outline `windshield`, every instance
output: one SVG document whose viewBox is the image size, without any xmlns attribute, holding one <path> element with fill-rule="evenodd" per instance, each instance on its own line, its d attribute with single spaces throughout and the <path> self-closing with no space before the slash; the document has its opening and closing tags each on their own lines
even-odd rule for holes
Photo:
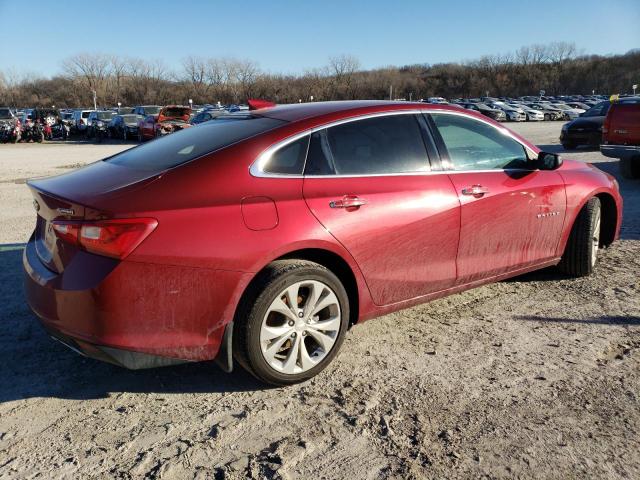
<svg viewBox="0 0 640 480">
<path fill-rule="evenodd" d="M 592 107 L 583 114 L 583 117 L 604 116 L 606 115 L 610 107 L 611 103 L 607 101 L 608 102 L 602 102 Z"/>
<path fill-rule="evenodd" d="M 98 112 L 97 114 L 97 118 L 100 120 L 109 120 L 113 118 L 114 114 L 114 112 Z"/>
<path fill-rule="evenodd" d="M 151 106 L 149 107 L 143 107 L 146 115 L 155 115 L 159 114 L 159 113 L 162 108 L 163 107 L 157 106 Z"/>
<path fill-rule="evenodd" d="M 6 108 L 0 108 L 0 119 L 9 119 L 13 118 L 13 115 L 11 113 L 10 109 Z"/>
<path fill-rule="evenodd" d="M 572 108 L 567 105 L 563 104 L 554 104 L 553 106 L 561 110 L 569 110 Z"/>
<path fill-rule="evenodd" d="M 211 122 L 206 122 L 196 128 L 186 129 L 125 151 L 105 160 L 110 163 L 142 171 L 161 172 L 192 160 L 235 143 L 239 141 L 267 131 L 282 125 L 287 122 L 265 117 L 243 116 L 237 118 L 229 117 Z"/>
<path fill-rule="evenodd" d="M 137 121 L 137 116 L 135 115 L 123 115 L 122 118 L 125 123 L 136 123 Z"/>
</svg>

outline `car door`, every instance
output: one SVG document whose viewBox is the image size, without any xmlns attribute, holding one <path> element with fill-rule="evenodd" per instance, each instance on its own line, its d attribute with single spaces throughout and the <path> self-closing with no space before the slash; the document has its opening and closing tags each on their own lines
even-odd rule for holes
<svg viewBox="0 0 640 480">
<path fill-rule="evenodd" d="M 313 132 L 310 139 L 303 186 L 303 194 L 309 208 L 319 221 L 351 254 L 363 273 L 374 302 L 379 305 L 386 305 L 442 290 L 454 285 L 456 276 L 456 257 L 459 233 L 460 209 L 458 197 L 447 175 L 431 174 L 427 149 L 436 150 L 429 136 L 425 136 L 426 124 L 421 116 L 405 113 L 359 118 Z"/>
<path fill-rule="evenodd" d="M 526 148 L 509 134 L 508 130 L 473 117 L 450 113 L 432 113 L 430 123 L 439 146 L 443 167 L 447 171 L 461 202 L 461 215 L 460 240 L 457 258 L 458 283 L 462 284 L 531 266 L 554 258 L 563 228 L 566 208 L 565 186 L 561 176 L 555 171 L 545 171 L 535 169 Z"/>
</svg>

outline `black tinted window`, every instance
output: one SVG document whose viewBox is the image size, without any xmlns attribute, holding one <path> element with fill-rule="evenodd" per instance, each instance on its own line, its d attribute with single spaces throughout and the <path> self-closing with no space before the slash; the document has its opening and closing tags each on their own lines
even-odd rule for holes
<svg viewBox="0 0 640 480">
<path fill-rule="evenodd" d="M 429 165 L 426 150 L 419 125 L 415 115 L 401 114 L 377 117 L 354 121 L 332 127 L 323 132 L 315 132 L 310 147 L 307 174 L 323 174 L 354 175 L 404 173 L 428 171 Z"/>
<path fill-rule="evenodd" d="M 219 119 L 214 122 L 207 122 L 196 128 L 185 129 L 123 152 L 105 160 L 114 164 L 120 165 L 139 170 L 159 172 L 171 168 L 260 133 L 265 132 L 285 123 L 280 120 L 262 117 L 242 116 L 244 117 Z"/>
<path fill-rule="evenodd" d="M 444 142 L 449 155 L 448 164 L 445 168 L 453 170 L 480 170 L 514 168 L 525 168 L 528 164 L 528 159 L 524 148 L 521 144 L 492 126 L 480 121 L 465 116 L 449 114 L 431 114 L 433 119 Z"/>
<path fill-rule="evenodd" d="M 305 137 L 288 144 L 274 152 L 264 167 L 264 171 L 269 173 L 280 174 L 300 175 L 303 172 L 309 137 Z"/>
</svg>

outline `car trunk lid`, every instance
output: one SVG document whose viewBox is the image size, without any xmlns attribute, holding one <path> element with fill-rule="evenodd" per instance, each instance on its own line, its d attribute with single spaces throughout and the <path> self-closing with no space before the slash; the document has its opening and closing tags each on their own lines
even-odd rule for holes
<svg viewBox="0 0 640 480">
<path fill-rule="evenodd" d="M 108 218 L 110 213 L 104 208 L 108 200 L 144 186 L 156 179 L 159 175 L 120 166 L 103 161 L 99 161 L 88 166 L 59 176 L 28 181 L 28 185 L 32 193 L 34 207 L 37 213 L 36 225 L 34 235 L 36 250 L 40 259 L 45 266 L 56 273 L 61 273 L 80 249 L 75 245 L 61 241 L 56 235 L 53 226 L 53 221 L 78 221 Z"/>
</svg>

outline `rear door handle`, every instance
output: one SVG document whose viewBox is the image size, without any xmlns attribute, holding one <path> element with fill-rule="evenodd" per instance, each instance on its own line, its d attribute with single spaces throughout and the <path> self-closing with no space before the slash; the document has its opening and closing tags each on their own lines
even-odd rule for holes
<svg viewBox="0 0 640 480">
<path fill-rule="evenodd" d="M 329 202 L 330 208 L 359 208 L 359 207 L 367 204 L 366 200 L 357 196 L 351 195 L 345 195 L 339 200 L 334 200 Z"/>
<path fill-rule="evenodd" d="M 461 192 L 464 195 L 477 196 L 481 196 L 489 192 L 488 188 L 478 184 L 469 187 L 463 188 Z"/>
</svg>

